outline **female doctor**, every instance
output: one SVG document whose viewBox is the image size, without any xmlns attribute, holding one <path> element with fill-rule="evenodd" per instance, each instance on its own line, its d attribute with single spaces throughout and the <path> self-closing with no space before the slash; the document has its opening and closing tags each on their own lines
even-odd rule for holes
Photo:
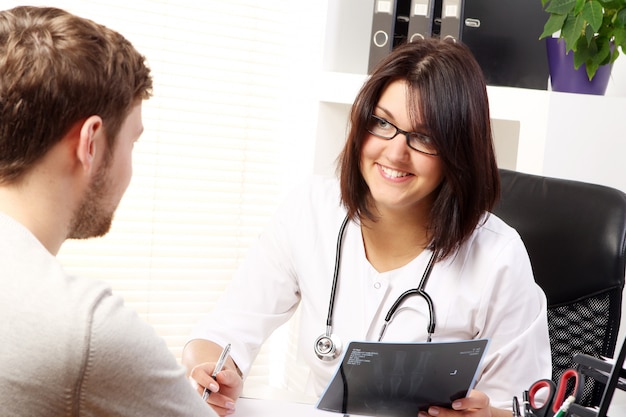
<svg viewBox="0 0 626 417">
<path fill-rule="evenodd" d="M 398 46 L 375 69 L 358 94 L 351 111 L 349 136 L 339 159 L 339 179 L 314 178 L 294 192 L 261 235 L 213 312 L 198 324 L 184 350 L 183 361 L 201 393 L 205 386 L 213 393 L 207 399 L 221 416 L 231 413 L 242 390 L 243 380 L 264 341 L 272 331 L 289 319 L 300 305 L 299 352 L 310 367 L 309 389 L 319 396 L 339 364 L 341 352 L 350 340 L 376 340 L 402 342 L 449 341 L 489 337 L 490 344 L 474 389 L 467 397 L 453 402 L 452 409 L 430 406 L 428 416 L 510 416 L 511 399 L 539 379 L 552 376 L 545 296 L 534 281 L 527 253 L 518 233 L 490 212 L 499 196 L 500 187 L 492 140 L 486 87 L 480 68 L 469 50 L 459 43 L 430 39 Z M 231 358 L 215 380 L 210 377 L 223 345 L 232 343 Z"/>
</svg>

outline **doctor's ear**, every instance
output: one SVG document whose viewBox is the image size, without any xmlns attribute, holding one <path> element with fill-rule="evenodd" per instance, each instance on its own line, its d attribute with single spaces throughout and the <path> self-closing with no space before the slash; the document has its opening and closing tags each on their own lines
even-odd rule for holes
<svg viewBox="0 0 626 417">
<path fill-rule="evenodd" d="M 78 145 L 76 150 L 78 159 L 81 163 L 84 170 L 89 172 L 93 167 L 98 147 L 102 147 L 105 145 L 100 141 L 105 137 L 104 134 L 103 122 L 100 116 L 94 115 L 87 118 L 82 124 L 80 128 L 79 139 Z"/>
</svg>

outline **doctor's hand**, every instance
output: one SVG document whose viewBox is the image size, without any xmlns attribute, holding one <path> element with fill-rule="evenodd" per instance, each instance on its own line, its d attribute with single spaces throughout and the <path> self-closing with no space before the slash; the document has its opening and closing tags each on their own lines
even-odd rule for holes
<svg viewBox="0 0 626 417">
<path fill-rule="evenodd" d="M 226 416 L 235 412 L 235 402 L 241 394 L 243 387 L 243 381 L 238 371 L 232 368 L 225 368 L 217 374 L 215 380 L 211 376 L 216 364 L 213 362 L 207 362 L 198 365 L 191 369 L 189 378 L 199 394 L 203 395 L 206 386 L 210 392 L 206 401 L 216 412 L 219 416 Z"/>
<path fill-rule="evenodd" d="M 420 412 L 418 417 L 428 417 L 432 416 L 445 417 L 511 417 L 511 410 L 497 409 L 489 406 L 490 402 L 489 397 L 481 391 L 472 390 L 468 397 L 462 398 L 453 402 L 452 409 L 434 406 L 429 407 L 428 412 Z"/>
<path fill-rule="evenodd" d="M 221 416 L 225 416 L 234 412 L 235 402 L 241 394 L 243 387 L 243 379 L 234 361 L 229 355 L 221 371 L 217 373 L 215 381 L 211 376 L 215 368 L 217 359 L 223 352 L 222 346 L 206 339 L 195 339 L 188 342 L 183 349 L 182 362 L 187 370 L 187 375 L 200 396 L 204 394 L 204 388 L 207 387 L 211 393 L 205 401 Z"/>
</svg>

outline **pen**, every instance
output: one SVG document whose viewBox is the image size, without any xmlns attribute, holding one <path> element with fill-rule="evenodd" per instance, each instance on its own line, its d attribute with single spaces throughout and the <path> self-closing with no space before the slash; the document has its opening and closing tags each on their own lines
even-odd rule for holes
<svg viewBox="0 0 626 417">
<path fill-rule="evenodd" d="M 224 348 L 217 362 L 214 370 L 211 376 L 215 380 L 218 373 L 222 370 L 224 366 L 229 353 L 230 351 L 231 345 L 229 342 Z M 210 394 L 210 390 L 205 386 L 202 398 L 205 402 Z"/>
<path fill-rule="evenodd" d="M 524 413 L 524 417 L 529 417 L 534 416 L 534 414 L 532 410 L 531 411 L 530 402 L 529 391 L 527 390 L 523 392 Z"/>
<path fill-rule="evenodd" d="M 566 414 L 571 404 L 575 401 L 575 397 L 571 394 L 563 403 L 559 410 L 554 416 L 555 417 L 564 417 Z"/>
<path fill-rule="evenodd" d="M 519 404 L 518 397 L 516 396 L 513 397 L 512 408 L 512 416 L 515 417 L 521 417 L 520 409 Z"/>
</svg>

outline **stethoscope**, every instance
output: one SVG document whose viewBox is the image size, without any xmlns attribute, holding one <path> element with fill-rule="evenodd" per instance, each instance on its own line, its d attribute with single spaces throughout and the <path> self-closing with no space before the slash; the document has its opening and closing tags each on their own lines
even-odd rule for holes
<svg viewBox="0 0 626 417">
<path fill-rule="evenodd" d="M 338 282 L 340 262 L 344 233 L 349 220 L 347 215 L 341 225 L 337 240 L 333 280 L 326 323 L 326 332 L 317 338 L 314 345 L 314 349 L 317 357 L 323 361 L 332 361 L 340 355 L 342 348 L 342 344 L 338 336 L 332 333 L 332 324 L 335 296 Z M 435 318 L 433 301 L 424 289 L 433 267 L 434 263 L 434 251 L 430 258 L 419 284 L 416 288 L 410 289 L 401 294 L 396 300 L 390 308 L 385 318 L 378 340 L 381 341 L 388 325 L 399 307 L 408 297 L 415 295 L 422 297 L 426 302 L 428 306 L 429 318 L 427 342 L 430 342 L 435 329 Z"/>
</svg>

